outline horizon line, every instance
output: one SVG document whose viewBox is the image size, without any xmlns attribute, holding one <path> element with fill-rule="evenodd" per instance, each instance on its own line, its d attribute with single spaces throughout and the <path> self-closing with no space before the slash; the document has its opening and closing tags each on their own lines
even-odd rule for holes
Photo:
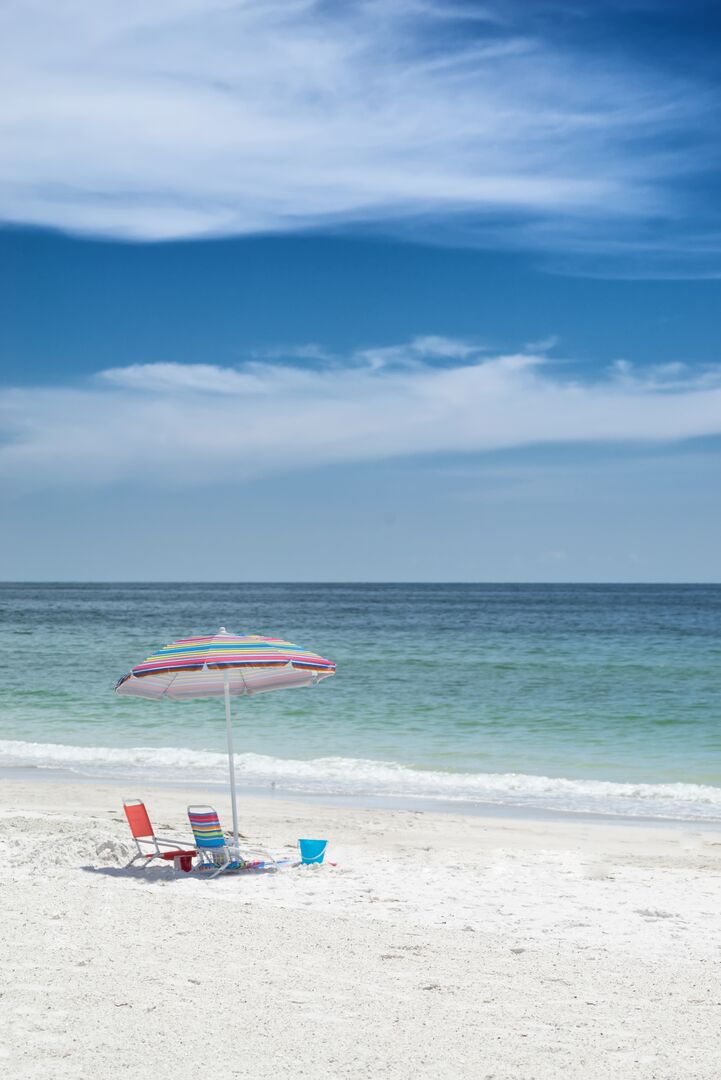
<svg viewBox="0 0 721 1080">
<path fill-rule="evenodd" d="M 0 587 L 10 585 L 105 585 L 109 586 L 136 585 L 211 585 L 237 586 L 242 585 L 289 586 L 316 585 L 323 586 L 371 586 L 375 585 L 412 586 L 538 586 L 566 587 L 571 586 L 615 586 L 648 587 L 664 586 L 695 587 L 721 586 L 721 580 L 665 580 L 644 581 L 634 580 L 572 580 L 564 581 L 534 580 L 401 580 L 384 579 L 338 580 L 301 579 L 295 580 L 266 580 L 260 579 L 240 580 L 218 579 L 197 580 L 191 579 L 67 579 L 12 579 L 0 580 Z"/>
</svg>

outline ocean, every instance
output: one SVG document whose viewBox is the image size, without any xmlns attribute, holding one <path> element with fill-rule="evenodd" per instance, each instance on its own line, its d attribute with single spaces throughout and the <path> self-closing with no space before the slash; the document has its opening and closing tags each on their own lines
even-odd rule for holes
<svg viewBox="0 0 721 1080">
<path fill-rule="evenodd" d="M 230 631 L 283 637 L 337 661 L 337 675 L 316 687 L 234 699 L 238 784 L 242 787 L 307 795 L 398 800 L 398 805 L 484 806 L 721 822 L 721 585 L 185 584 L 0 584 L 0 768 L 59 769 L 79 777 L 126 778 L 134 794 L 150 779 L 226 783 L 225 730 L 222 700 L 151 702 L 114 695 L 116 679 L 163 643 L 226 626 Z"/>
</svg>

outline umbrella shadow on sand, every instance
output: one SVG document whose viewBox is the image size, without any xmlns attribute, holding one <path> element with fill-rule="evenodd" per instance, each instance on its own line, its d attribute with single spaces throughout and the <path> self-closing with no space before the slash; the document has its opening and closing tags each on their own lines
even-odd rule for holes
<svg viewBox="0 0 721 1080">
<path fill-rule="evenodd" d="M 88 864 L 80 867 L 82 871 L 92 874 L 119 879 L 131 879 L 148 883 L 167 883 L 171 881 L 179 881 L 197 879 L 198 875 L 191 873 L 179 873 L 165 867 L 151 867 L 133 866 L 129 867 L 115 866 L 99 867 Z"/>
<path fill-rule="evenodd" d="M 112 866 L 100 867 L 88 864 L 80 867 L 82 871 L 92 874 L 119 879 L 129 879 L 152 884 L 166 884 L 170 882 L 181 882 L 196 881 L 209 875 L 193 871 L 187 872 L 178 872 L 169 867 L 119 866 Z M 270 866 L 264 867 L 248 867 L 238 871 L 231 871 L 221 876 L 226 877 L 255 877 L 278 873 L 280 869 Z"/>
</svg>

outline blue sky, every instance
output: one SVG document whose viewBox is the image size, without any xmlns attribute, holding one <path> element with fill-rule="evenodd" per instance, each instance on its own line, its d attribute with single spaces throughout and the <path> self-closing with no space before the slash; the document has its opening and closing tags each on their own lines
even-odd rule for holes
<svg viewBox="0 0 721 1080">
<path fill-rule="evenodd" d="M 721 19 L 711 3 L 436 3 L 431 0 L 372 0 L 344 5 L 278 0 L 263 5 L 187 0 L 148 5 L 77 2 L 60 9 L 44 2 L 8 5 L 0 16 L 9 91 L 0 110 L 0 514 L 1 579 L 424 580 L 720 580 L 721 518 L 721 239 L 718 53 Z"/>
</svg>

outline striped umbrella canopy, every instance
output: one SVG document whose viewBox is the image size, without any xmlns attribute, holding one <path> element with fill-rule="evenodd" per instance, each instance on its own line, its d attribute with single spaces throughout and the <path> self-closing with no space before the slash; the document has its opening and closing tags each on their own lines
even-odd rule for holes
<svg viewBox="0 0 721 1080">
<path fill-rule="evenodd" d="M 336 663 L 281 639 L 251 635 L 237 636 L 221 627 L 216 635 L 181 639 L 163 647 L 118 680 L 115 689 L 118 694 L 155 699 L 167 698 L 185 700 L 224 695 L 234 835 L 238 846 L 238 827 L 230 695 L 249 695 L 273 690 L 313 685 L 335 673 Z"/>
<path fill-rule="evenodd" d="M 253 635 L 235 636 L 221 627 L 216 635 L 182 639 L 165 646 L 135 667 L 117 682 L 116 693 L 151 698 L 191 699 L 224 695 L 227 685 L 231 694 L 250 694 L 291 687 L 312 685 L 334 674 L 336 666 L 333 662 L 281 639 Z"/>
</svg>

